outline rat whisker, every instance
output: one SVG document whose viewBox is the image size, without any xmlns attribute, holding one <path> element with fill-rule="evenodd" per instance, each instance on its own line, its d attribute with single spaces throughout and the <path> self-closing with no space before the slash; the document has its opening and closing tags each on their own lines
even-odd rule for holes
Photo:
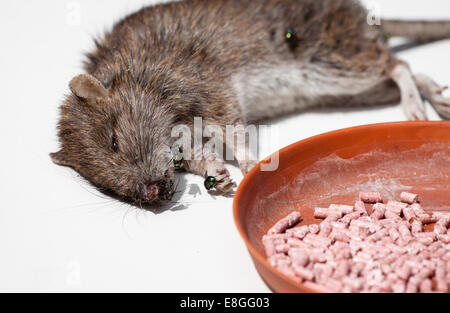
<svg viewBox="0 0 450 313">
<path fill-rule="evenodd" d="M 69 209 L 73 209 L 86 207 L 100 205 L 110 204 L 114 202 L 111 200 L 106 200 L 101 202 L 85 203 L 74 205 L 58 208 L 64 210 Z"/>
</svg>

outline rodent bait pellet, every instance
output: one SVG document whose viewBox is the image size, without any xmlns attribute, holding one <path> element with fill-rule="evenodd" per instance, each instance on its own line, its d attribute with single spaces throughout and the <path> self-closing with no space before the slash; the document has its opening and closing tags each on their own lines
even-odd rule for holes
<svg viewBox="0 0 450 313">
<path fill-rule="evenodd" d="M 362 192 L 354 206 L 332 204 L 327 208 L 316 208 L 313 216 L 324 220 L 319 224 L 296 226 L 301 220 L 301 213 L 293 212 L 275 224 L 262 239 L 265 251 L 270 264 L 296 281 L 316 290 L 326 292 L 448 292 L 450 284 L 450 213 L 436 212 L 429 214 L 422 209 L 417 195 L 405 192 L 400 195 L 401 202 L 391 200 L 384 204 L 378 192 Z M 435 223 L 433 231 L 423 232 L 423 225 Z M 370 217 L 364 203 L 373 203 Z"/>
</svg>

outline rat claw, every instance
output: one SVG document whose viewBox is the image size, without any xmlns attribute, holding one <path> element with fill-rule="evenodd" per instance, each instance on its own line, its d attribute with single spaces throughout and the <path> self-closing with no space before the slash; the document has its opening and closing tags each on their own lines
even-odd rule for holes
<svg viewBox="0 0 450 313">
<path fill-rule="evenodd" d="M 215 179 L 216 177 L 216 181 L 218 181 L 218 182 L 223 180 L 227 178 L 228 176 L 229 178 L 229 174 L 225 173 L 224 174 L 216 176 Z"/>
<path fill-rule="evenodd" d="M 425 96 L 425 97 L 432 105 L 439 115 L 441 115 L 443 118 L 450 119 L 450 97 L 444 95 L 443 92 L 448 89 L 448 86 L 441 86 L 429 77 L 423 74 L 417 74 L 415 77 L 416 83 L 421 91 Z"/>
<path fill-rule="evenodd" d="M 206 174 L 209 177 L 205 178 L 214 177 L 215 181 L 211 188 L 216 190 L 219 194 L 223 194 L 227 193 L 233 189 L 236 185 L 231 178 L 229 172 L 224 165 L 223 161 L 217 159 L 212 162 L 210 161 L 209 167 Z M 211 183 L 207 184 L 205 183 L 205 187 L 211 185 Z"/>
<path fill-rule="evenodd" d="M 226 193 L 230 191 L 235 187 L 236 187 L 236 183 L 231 180 L 232 179 L 228 179 L 224 181 L 220 183 L 219 183 L 215 186 L 216 190 L 217 190 L 223 193 Z"/>
<path fill-rule="evenodd" d="M 230 191 L 235 187 L 236 187 L 236 183 L 232 181 L 228 172 L 227 170 L 227 173 L 220 175 L 216 177 L 216 183 L 214 186 L 214 188 L 218 191 L 222 193 L 226 193 Z"/>
<path fill-rule="evenodd" d="M 450 98 L 445 98 L 444 96 L 440 95 L 434 95 L 430 100 L 431 103 L 436 110 L 439 114 L 447 119 L 450 119 Z"/>
</svg>

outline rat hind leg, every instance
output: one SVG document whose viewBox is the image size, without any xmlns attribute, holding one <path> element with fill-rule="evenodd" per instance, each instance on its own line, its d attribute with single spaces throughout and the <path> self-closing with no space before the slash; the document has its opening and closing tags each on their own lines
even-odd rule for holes
<svg viewBox="0 0 450 313">
<path fill-rule="evenodd" d="M 426 75 L 422 74 L 417 74 L 414 78 L 417 85 L 419 89 L 422 93 L 425 98 L 430 102 L 438 113 L 446 119 L 450 119 L 450 98 L 444 96 L 443 93 L 448 87 L 443 87 L 439 85 L 432 79 Z"/>
<path fill-rule="evenodd" d="M 399 88 L 391 79 L 385 78 L 384 80 L 377 84 L 360 93 L 351 95 L 329 96 L 321 97 L 319 105 L 323 107 L 371 107 L 379 105 L 393 105 L 399 103 L 401 97 Z"/>
<path fill-rule="evenodd" d="M 444 96 L 443 93 L 447 88 L 439 85 L 432 79 L 426 75 L 422 74 L 413 75 L 407 64 L 401 61 L 397 61 L 392 69 L 388 78 L 383 82 L 361 94 L 341 99 L 340 103 L 344 102 L 350 106 L 363 106 L 382 104 L 392 104 L 400 102 L 402 106 L 406 116 L 410 120 L 426 120 L 427 116 L 425 112 L 424 102 L 421 95 L 433 105 L 437 112 L 445 118 L 450 119 L 450 98 Z"/>
<path fill-rule="evenodd" d="M 401 96 L 401 104 L 405 113 L 406 117 L 410 120 L 426 120 L 427 116 L 425 110 L 425 106 L 423 101 L 420 95 L 419 89 L 417 85 L 413 75 L 408 65 L 401 61 L 395 62 L 395 64 L 389 74 L 391 79 L 397 84 L 400 90 Z"/>
</svg>

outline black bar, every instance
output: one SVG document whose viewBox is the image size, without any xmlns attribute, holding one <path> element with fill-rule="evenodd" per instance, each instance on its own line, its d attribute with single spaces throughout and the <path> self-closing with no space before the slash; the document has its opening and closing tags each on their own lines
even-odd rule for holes
<svg viewBox="0 0 450 313">
<path fill-rule="evenodd" d="M 100 294 L 95 294 L 2 294 L 2 307 L 8 307 L 6 302 L 10 301 L 10 307 L 17 311 L 31 305 L 34 311 L 42 308 L 46 312 L 54 310 L 58 312 L 69 310 L 73 312 L 85 312 L 95 310 L 105 311 L 110 308 L 115 312 L 127 313 L 135 311 L 152 313 L 157 312 L 274 312 L 295 313 L 299 312 L 312 313 L 328 310 L 332 313 L 344 311 L 355 311 L 359 312 L 378 311 L 382 313 L 393 310 L 393 306 L 399 305 L 402 312 L 416 312 L 419 307 L 418 304 L 432 304 L 432 308 L 440 308 L 446 311 L 450 302 L 450 294 L 300 294 L 226 294 L 218 293 L 202 294 L 198 293 L 194 294 L 160 294 L 156 293 L 148 294 L 144 293 L 138 294 Z M 30 296 L 34 299 L 29 300 L 25 298 Z"/>
</svg>

